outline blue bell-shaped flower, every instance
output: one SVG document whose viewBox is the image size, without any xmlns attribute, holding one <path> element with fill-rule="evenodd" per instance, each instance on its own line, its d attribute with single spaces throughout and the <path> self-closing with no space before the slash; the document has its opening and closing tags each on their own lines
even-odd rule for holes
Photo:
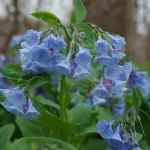
<svg viewBox="0 0 150 150">
<path fill-rule="evenodd" d="M 34 59 L 34 60 L 44 62 L 50 59 L 50 55 L 49 51 L 45 46 L 44 48 L 44 44 L 43 46 L 36 46 L 32 48 L 30 54 L 31 52 L 31 54 Z"/>
<path fill-rule="evenodd" d="M 54 72 L 59 74 L 63 74 L 67 76 L 71 76 L 71 69 L 70 65 L 69 60 L 70 59 L 72 55 L 72 51 L 70 51 L 67 56 L 66 59 L 57 64 L 54 68 Z"/>
<path fill-rule="evenodd" d="M 91 93 L 95 96 L 99 98 L 103 99 L 108 96 L 111 94 L 107 91 L 107 90 L 105 86 L 101 83 L 97 86 L 96 87 L 96 88 L 92 90 L 92 92 Z"/>
<path fill-rule="evenodd" d="M 126 44 L 125 39 L 125 38 L 118 36 L 113 36 L 109 34 L 106 35 L 111 39 L 112 43 L 112 44 L 116 50 L 121 50 L 122 47 Z"/>
<path fill-rule="evenodd" d="M 108 139 L 107 142 L 110 148 L 115 149 L 113 150 L 118 150 L 123 148 L 124 144 L 121 138 L 120 133 L 120 125 L 117 125 L 116 129 L 115 129 L 112 137 L 110 138 L 112 139 Z"/>
<path fill-rule="evenodd" d="M 35 108 L 34 108 L 30 99 L 28 99 L 27 104 L 23 106 L 27 108 L 24 109 L 24 114 L 25 112 L 24 117 L 25 118 L 29 120 L 32 120 L 38 118 L 40 115 L 38 111 L 37 112 Z"/>
<path fill-rule="evenodd" d="M 118 80 L 119 75 L 123 72 L 122 71 L 121 66 L 120 66 L 116 64 L 117 65 L 110 65 L 106 66 L 104 73 L 104 77 L 107 79 L 112 80 Z"/>
<path fill-rule="evenodd" d="M 96 131 L 103 137 L 101 138 L 107 139 L 111 139 L 113 135 L 112 125 L 115 123 L 115 120 L 112 120 L 112 121 L 108 123 L 107 121 L 103 120 L 99 120 L 96 126 Z"/>
<path fill-rule="evenodd" d="M 128 62 L 123 65 L 125 66 L 122 66 L 122 72 L 119 77 L 119 80 L 123 81 L 127 81 L 131 73 L 132 69 L 132 63 L 130 62 Z"/>
<path fill-rule="evenodd" d="M 77 63 L 81 65 L 86 66 L 92 59 L 92 57 L 90 53 L 89 49 L 83 48 L 80 46 L 79 47 L 79 51 L 76 55 L 75 59 L 74 59 L 76 63 Z"/>
<path fill-rule="evenodd" d="M 77 64 L 77 66 L 74 72 L 73 79 L 75 80 L 79 80 L 89 77 L 91 74 L 85 67 L 79 64 Z"/>
<path fill-rule="evenodd" d="M 36 119 L 40 114 L 35 109 L 32 105 L 31 101 L 29 99 L 29 103 L 26 99 L 24 95 L 24 91 L 17 88 L 14 88 L 10 90 L 4 89 L 0 89 L 0 94 L 1 92 L 6 99 L 6 101 L 5 102 L 1 102 L 1 105 L 9 112 L 13 113 L 13 114 L 21 116 L 27 119 Z"/>
<path fill-rule="evenodd" d="M 111 92 L 113 96 L 122 96 L 124 92 L 124 91 L 128 90 L 125 88 L 126 81 L 115 80 L 115 82 L 113 79 L 112 83 Z"/>
<path fill-rule="evenodd" d="M 101 66 L 105 65 L 109 65 L 111 60 L 110 56 L 107 55 L 107 53 L 101 53 L 103 54 L 99 53 L 101 54 L 97 54 L 94 60 L 94 63 L 97 65 L 103 65 Z"/>
<path fill-rule="evenodd" d="M 110 44 L 106 41 L 108 40 L 103 40 L 99 34 L 98 39 L 99 40 L 95 42 L 95 47 L 96 45 L 95 51 L 99 53 L 103 53 L 107 51 L 105 50 L 108 50 L 110 46 Z"/>
<path fill-rule="evenodd" d="M 42 31 L 38 32 L 35 30 L 28 30 L 24 36 L 23 38 L 23 42 L 21 44 L 22 48 L 28 47 L 32 46 L 30 47 L 38 45 L 40 41 L 40 37 L 43 32 Z"/>
<path fill-rule="evenodd" d="M 28 60 L 25 64 L 21 65 L 22 68 L 25 73 L 39 74 L 40 73 L 38 69 L 38 65 L 36 65 L 36 63 L 34 61 L 30 60 Z"/>
<path fill-rule="evenodd" d="M 62 38 L 58 36 L 56 37 L 52 34 L 49 35 L 49 36 L 42 41 L 42 44 L 46 46 L 48 50 L 52 50 L 51 49 L 54 51 L 58 51 L 66 49 L 66 45 L 67 45 Z"/>
</svg>

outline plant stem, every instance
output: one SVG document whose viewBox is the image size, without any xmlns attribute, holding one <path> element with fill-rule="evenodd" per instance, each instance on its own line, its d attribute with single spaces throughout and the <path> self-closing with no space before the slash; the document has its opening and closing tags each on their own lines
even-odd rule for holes
<svg viewBox="0 0 150 150">
<path fill-rule="evenodd" d="M 66 79 L 65 75 L 62 75 L 61 80 L 61 81 L 60 85 L 61 83 L 60 88 L 60 95 L 59 99 L 60 107 L 60 119 L 64 121 L 65 121 L 65 77 Z"/>
</svg>

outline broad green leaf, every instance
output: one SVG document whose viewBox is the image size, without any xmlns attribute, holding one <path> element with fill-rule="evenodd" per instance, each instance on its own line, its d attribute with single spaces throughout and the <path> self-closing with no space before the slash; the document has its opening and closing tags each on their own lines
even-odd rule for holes
<svg viewBox="0 0 150 150">
<path fill-rule="evenodd" d="M 76 23 L 76 14 L 74 12 L 71 17 L 71 24 L 73 27 Z"/>
<path fill-rule="evenodd" d="M 143 140 L 139 142 L 140 148 L 143 150 L 150 150 L 150 146 L 149 143 L 148 145 L 149 141 L 146 142 L 146 140 Z"/>
<path fill-rule="evenodd" d="M 3 150 L 5 149 L 14 131 L 14 129 L 15 129 L 13 124 L 10 124 L 6 125 L 0 128 L 0 149 Z"/>
<path fill-rule="evenodd" d="M 73 6 L 76 17 L 76 23 L 81 23 L 84 19 L 86 16 L 86 10 L 82 2 L 82 0 L 73 0 Z"/>
<path fill-rule="evenodd" d="M 21 72 L 17 72 L 14 70 L 9 69 L 0 67 L 0 71 L 4 76 L 6 79 L 7 80 L 14 85 L 19 87 L 21 88 L 25 88 L 25 86 L 28 90 L 32 90 L 45 84 L 50 82 L 50 75 L 46 73 L 41 74 L 37 75 L 29 74 L 25 74 Z"/>
<path fill-rule="evenodd" d="M 145 135 L 143 139 L 145 139 L 149 145 L 150 146 L 149 140 L 150 138 L 150 109 L 147 99 L 144 98 L 141 92 L 140 94 L 140 98 L 141 96 L 142 103 L 140 107 L 140 109 L 143 111 L 139 111 L 140 116 L 141 118 L 141 122 Z M 141 131 L 142 133 L 142 128 Z"/>
<path fill-rule="evenodd" d="M 79 131 L 84 131 L 88 125 L 91 115 L 92 111 L 92 108 L 84 106 L 84 104 L 78 103 L 77 105 L 73 107 L 71 111 L 72 115 L 72 122 L 77 123 L 75 124 L 80 124 L 79 129 L 78 127 Z"/>
<path fill-rule="evenodd" d="M 86 142 L 85 147 L 85 149 L 83 150 L 111 150 L 108 146 L 106 142 L 104 141 L 106 140 L 94 139 L 90 139 Z"/>
<path fill-rule="evenodd" d="M 53 138 L 37 137 L 32 137 L 34 138 L 29 137 L 27 138 L 23 138 L 16 141 L 14 143 L 12 146 L 11 150 L 45 150 L 43 149 L 48 150 L 78 150 L 75 148 L 71 145 L 67 143 Z"/>
<path fill-rule="evenodd" d="M 82 143 L 87 136 L 94 134 L 94 135 L 98 134 L 96 131 L 96 126 L 94 125 L 90 127 L 85 130 L 85 131 L 75 135 L 71 140 L 72 141 L 75 143 Z"/>
<path fill-rule="evenodd" d="M 132 103 L 135 108 L 139 108 L 141 106 L 142 102 L 140 92 L 141 91 L 137 88 L 133 88 L 132 99 Z"/>
<path fill-rule="evenodd" d="M 55 136 L 58 138 L 60 138 L 64 140 L 68 138 L 68 137 L 72 135 L 72 134 L 76 129 L 78 125 L 76 124 L 66 122 L 61 120 L 56 116 L 46 111 L 44 111 L 41 113 L 41 117 L 38 119 L 40 123 L 44 124 L 45 125 L 51 129 L 52 129 L 54 133 L 54 137 Z"/>
<path fill-rule="evenodd" d="M 94 49 L 94 37 L 92 29 L 93 31 L 93 29 L 86 24 L 82 23 L 81 24 L 77 24 L 75 27 L 78 31 L 79 32 L 85 32 L 85 36 L 86 36 L 84 40 L 83 38 L 83 41 L 86 47 L 90 49 Z"/>
<path fill-rule="evenodd" d="M 45 22 L 50 25 L 54 25 L 58 23 L 60 23 L 60 21 L 53 13 L 41 11 L 42 12 L 35 12 L 30 15 L 34 16 L 36 18 L 41 20 Z"/>
<path fill-rule="evenodd" d="M 0 67 L 0 71 L 7 80 L 8 81 L 13 84 L 16 84 L 14 85 L 18 84 L 18 78 L 22 77 L 22 76 L 25 74 L 21 72 L 17 72 L 13 70 L 2 67 Z"/>
<path fill-rule="evenodd" d="M 38 123 L 34 121 L 30 121 L 18 116 L 17 115 L 16 122 L 17 124 L 20 129 L 23 136 L 24 137 L 32 137 L 41 136 L 45 136 L 45 135 L 42 129 L 42 126 L 38 124 Z"/>
</svg>

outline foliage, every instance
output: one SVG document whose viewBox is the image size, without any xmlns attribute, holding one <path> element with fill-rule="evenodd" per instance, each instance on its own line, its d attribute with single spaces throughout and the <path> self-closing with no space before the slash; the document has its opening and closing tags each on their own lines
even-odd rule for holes
<svg viewBox="0 0 150 150">
<path fill-rule="evenodd" d="M 11 42 L 10 54 L 14 57 L 5 59 L 3 55 L 0 56 L 0 78 L 1 82 L 0 86 L 0 137 L 0 150 L 59 150 L 96 150 L 101 149 L 105 150 L 114 149 L 112 150 L 125 149 L 130 150 L 134 147 L 140 149 L 141 146 L 144 150 L 150 149 L 149 139 L 150 131 L 150 110 L 149 106 L 150 94 L 150 79 L 147 72 L 139 70 L 138 68 L 133 67 L 131 62 L 123 62 L 122 58 L 126 55 L 121 50 L 126 43 L 124 38 L 118 35 L 114 36 L 95 25 L 90 23 L 82 23 L 86 16 L 86 10 L 81 0 L 73 0 L 73 4 L 74 12 L 71 17 L 71 28 L 66 28 L 55 15 L 49 12 L 35 12 L 30 15 L 44 22 L 50 26 L 46 31 L 41 31 L 29 30 L 22 36 L 16 36 Z"/>
</svg>

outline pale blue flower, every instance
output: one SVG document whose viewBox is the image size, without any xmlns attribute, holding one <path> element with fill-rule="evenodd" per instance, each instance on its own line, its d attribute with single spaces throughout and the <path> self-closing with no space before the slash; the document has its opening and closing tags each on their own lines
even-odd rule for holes
<svg viewBox="0 0 150 150">
<path fill-rule="evenodd" d="M 118 80 L 119 75 L 123 72 L 122 71 L 121 66 L 120 66 L 116 64 L 117 65 L 112 65 L 106 66 L 104 73 L 104 77 L 107 79 L 112 80 Z"/>
<path fill-rule="evenodd" d="M 91 73 L 83 66 L 79 64 L 77 64 L 77 66 L 74 72 L 73 79 L 76 80 L 80 80 L 88 77 L 91 76 Z"/>
<path fill-rule="evenodd" d="M 107 51 L 105 50 L 108 50 L 110 46 L 110 45 L 107 41 L 102 39 L 100 35 L 98 36 L 98 40 L 99 41 L 95 42 L 95 51 L 99 53 L 103 53 Z"/>
<path fill-rule="evenodd" d="M 108 122 L 104 120 L 99 120 L 96 126 L 96 131 L 103 137 L 101 138 L 107 139 L 111 139 L 113 135 L 112 125 L 115 123 L 115 120 L 113 120 L 110 122 Z"/>
<path fill-rule="evenodd" d="M 84 66 L 86 66 L 92 59 L 92 57 L 90 53 L 89 49 L 83 48 L 80 46 L 79 47 L 79 51 L 76 55 L 75 59 L 74 60 L 75 62 Z"/>
<path fill-rule="evenodd" d="M 108 138 L 107 142 L 110 148 L 112 148 L 114 150 L 118 149 L 116 150 L 122 149 L 124 144 L 121 138 L 120 133 L 120 125 L 117 125 L 116 129 L 114 131 L 113 135 L 109 140 Z"/>
<path fill-rule="evenodd" d="M 111 39 L 113 47 L 117 50 L 121 50 L 122 47 L 126 44 L 125 40 L 126 39 L 120 36 L 113 36 L 109 34 L 106 35 Z"/>
<path fill-rule="evenodd" d="M 39 32 L 35 30 L 28 30 L 24 36 L 23 39 L 23 43 L 21 44 L 22 48 L 24 48 L 30 46 L 35 46 L 39 44 L 40 40 L 40 36 L 41 36 L 43 32 L 41 31 Z"/>
<path fill-rule="evenodd" d="M 49 36 L 42 41 L 43 45 L 45 45 L 45 47 L 49 50 L 56 51 L 65 50 L 67 45 L 63 39 L 61 37 L 57 36 L 57 37 L 52 34 L 49 35 Z"/>
<path fill-rule="evenodd" d="M 1 102 L 1 106 L 2 104 L 4 108 L 8 111 L 16 115 L 18 115 L 30 120 L 31 119 L 35 119 L 39 117 L 40 115 L 38 111 L 33 107 L 30 99 L 27 100 L 24 95 L 24 91 L 17 88 L 14 88 L 10 90 L 6 89 L 0 89 L 0 94 L 1 92 L 6 99 L 6 101 L 5 102 Z"/>
</svg>

